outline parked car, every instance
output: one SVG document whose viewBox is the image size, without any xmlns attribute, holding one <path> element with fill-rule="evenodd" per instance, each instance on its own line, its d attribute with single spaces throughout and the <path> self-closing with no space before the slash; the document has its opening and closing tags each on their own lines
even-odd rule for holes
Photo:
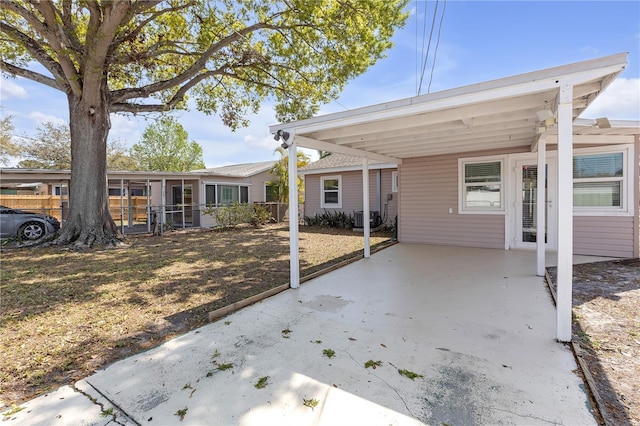
<svg viewBox="0 0 640 426">
<path fill-rule="evenodd" d="M 49 233 L 53 233 L 60 229 L 60 223 L 56 218 L 51 216 L 0 206 L 0 238 L 17 238 L 23 240 L 36 240 Z"/>
</svg>

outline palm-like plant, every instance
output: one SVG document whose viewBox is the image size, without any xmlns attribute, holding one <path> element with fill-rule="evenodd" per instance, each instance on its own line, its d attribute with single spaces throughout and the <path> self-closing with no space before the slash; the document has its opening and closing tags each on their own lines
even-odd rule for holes
<svg viewBox="0 0 640 426">
<path fill-rule="evenodd" d="M 289 201 L 288 196 L 289 192 L 288 153 L 285 149 L 279 147 L 274 150 L 280 154 L 280 158 L 273 166 L 269 172 L 278 178 L 278 199 L 280 203 L 286 203 Z M 297 167 L 300 168 L 305 166 L 310 163 L 310 158 L 302 151 L 297 151 Z M 299 202 L 302 202 L 304 198 L 304 182 L 299 175 L 297 176 L 298 196 Z"/>
</svg>

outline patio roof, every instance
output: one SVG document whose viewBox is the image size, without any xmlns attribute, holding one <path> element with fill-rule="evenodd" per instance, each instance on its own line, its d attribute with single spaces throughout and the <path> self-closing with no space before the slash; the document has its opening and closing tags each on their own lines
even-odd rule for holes
<svg viewBox="0 0 640 426">
<path fill-rule="evenodd" d="M 396 101 L 289 123 L 272 125 L 270 131 L 289 148 L 289 188 L 296 188 L 296 150 L 298 146 L 354 156 L 362 158 L 362 194 L 369 194 L 369 160 L 402 164 L 403 159 L 495 149 L 508 150 L 525 147 L 537 153 L 538 182 L 536 199 L 537 235 L 545 234 L 545 159 L 547 143 L 557 145 L 557 248 L 558 280 L 557 337 L 560 341 L 571 341 L 571 306 L 573 235 L 573 182 L 572 167 L 574 143 L 621 143 L 638 141 L 638 124 L 620 128 L 605 117 L 588 122 L 576 119 L 627 65 L 627 53 L 614 55 Z M 298 227 L 295 221 L 290 224 L 290 272 L 291 288 L 299 287 Z M 538 276 L 544 275 L 545 255 L 544 238 L 537 241 Z M 364 257 L 369 258 L 369 221 L 364 221 Z M 289 215 L 297 216 L 297 204 L 290 195 Z M 369 211 L 369 197 L 363 195 L 363 210 L 366 218 Z"/>
<path fill-rule="evenodd" d="M 297 146 L 398 163 L 407 158 L 474 151 L 479 149 L 508 148 L 524 146 L 535 146 L 538 134 L 553 126 L 560 88 L 567 85 L 573 85 L 573 102 L 572 119 L 576 119 L 596 97 L 627 65 L 627 53 L 610 56 L 443 91 L 284 124 L 270 126 L 271 133 L 283 130 L 294 134 Z M 545 122 L 543 111 L 547 111 L 551 121 Z"/>
</svg>

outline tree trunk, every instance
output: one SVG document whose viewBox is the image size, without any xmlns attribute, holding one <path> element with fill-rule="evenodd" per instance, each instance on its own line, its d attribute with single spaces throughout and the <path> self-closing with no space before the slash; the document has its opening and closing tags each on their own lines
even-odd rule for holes
<svg viewBox="0 0 640 426">
<path fill-rule="evenodd" d="M 106 145 L 110 124 L 108 102 L 106 98 L 106 88 L 95 90 L 102 95 L 92 96 L 88 102 L 85 96 L 78 98 L 72 94 L 68 95 L 72 156 L 69 195 L 69 212 L 67 220 L 54 244 L 63 245 L 72 244 L 79 247 L 90 247 L 95 245 L 108 246 L 116 246 L 121 240 L 118 229 L 110 215 L 108 198 Z"/>
</svg>

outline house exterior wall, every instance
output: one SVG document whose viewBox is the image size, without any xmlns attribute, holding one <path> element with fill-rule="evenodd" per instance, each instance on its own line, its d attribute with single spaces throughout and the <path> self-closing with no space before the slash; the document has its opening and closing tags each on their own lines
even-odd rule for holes
<svg viewBox="0 0 640 426">
<path fill-rule="evenodd" d="M 505 216 L 492 214 L 458 214 L 458 155 L 448 155 L 405 159 L 400 167 L 400 214 L 398 220 L 398 237 L 400 242 L 475 247 L 504 248 L 505 234 Z M 496 152 L 487 152 L 468 156 L 492 155 Z"/>
<path fill-rule="evenodd" d="M 352 216 L 355 211 L 363 211 L 362 171 L 347 171 L 345 172 L 332 172 L 324 174 L 305 174 L 305 192 L 304 215 L 309 217 L 329 211 L 341 211 Z M 398 193 L 392 193 L 392 172 L 397 169 L 369 169 L 369 201 L 370 211 L 379 211 L 380 215 L 384 216 L 386 202 L 386 219 L 385 224 L 391 226 L 398 211 Z M 321 180 L 322 176 L 341 176 L 341 196 L 342 204 L 340 208 L 321 208 Z M 377 176 L 379 170 L 381 175 L 381 184 L 380 207 L 378 207 L 378 199 Z M 387 194 L 392 194 L 392 200 L 387 200 Z"/>
<path fill-rule="evenodd" d="M 265 171 L 255 175 L 249 178 L 247 182 L 251 185 L 250 188 L 250 202 L 265 202 L 265 184 L 268 182 L 277 182 L 278 178 L 270 173 L 269 171 Z"/>
<path fill-rule="evenodd" d="M 458 179 L 458 159 L 527 152 L 525 149 L 516 151 L 489 151 L 406 159 L 400 167 L 399 242 L 494 248 L 503 248 L 510 246 L 505 241 L 505 228 L 512 225 L 504 222 L 511 220 L 509 215 L 501 214 L 459 214 L 458 209 L 459 184 Z M 635 143 L 635 167 L 631 170 L 630 183 L 635 186 L 634 216 L 614 215 L 574 215 L 574 254 L 620 257 L 637 257 L 639 249 L 638 224 L 638 162 L 640 158 L 638 151 L 640 143 Z M 507 171 L 505 179 L 514 180 L 513 175 Z M 506 211 L 511 214 L 510 206 L 506 206 Z M 507 187 L 514 183 L 509 181 Z"/>
</svg>

